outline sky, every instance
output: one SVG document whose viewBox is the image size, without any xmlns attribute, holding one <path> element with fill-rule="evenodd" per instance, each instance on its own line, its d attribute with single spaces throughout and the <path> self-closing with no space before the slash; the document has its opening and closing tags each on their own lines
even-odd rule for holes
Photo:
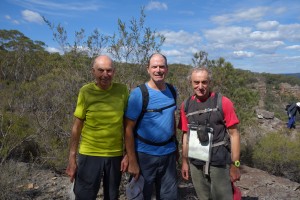
<svg viewBox="0 0 300 200">
<path fill-rule="evenodd" d="M 176 63 L 191 64 L 194 53 L 201 51 L 207 52 L 209 61 L 222 57 L 236 68 L 262 73 L 263 72 L 275 74 L 282 73 L 300 73 L 300 0 L 159 0 L 155 1 L 143 0 L 23 0 L 0 0 L 0 29 L 10 30 L 14 29 L 19 31 L 32 40 L 46 42 L 48 52 L 62 52 L 58 45 L 53 39 L 53 33 L 47 24 L 43 21 L 43 17 L 55 25 L 61 24 L 67 31 L 70 41 L 74 43 L 73 35 L 83 27 L 87 36 L 96 29 L 104 35 L 112 35 L 118 31 L 118 18 L 129 25 L 131 19 L 139 19 L 142 6 L 145 10 L 145 25 L 153 30 L 164 35 L 166 39 L 161 49 L 168 59 L 169 64 Z"/>
</svg>

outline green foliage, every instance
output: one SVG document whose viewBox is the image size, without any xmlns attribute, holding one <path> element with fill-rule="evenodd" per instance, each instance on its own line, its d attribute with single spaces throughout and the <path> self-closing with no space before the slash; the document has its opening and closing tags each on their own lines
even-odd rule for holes
<svg viewBox="0 0 300 200">
<path fill-rule="evenodd" d="M 233 102 L 239 118 L 241 122 L 240 129 L 241 133 L 243 132 L 243 128 L 253 123 L 254 113 L 254 108 L 258 103 L 258 93 L 252 90 L 247 86 L 252 78 L 252 76 L 249 72 L 245 71 L 246 72 L 233 68 L 232 63 L 226 62 L 224 58 L 219 58 L 218 60 L 214 60 L 210 62 L 210 66 L 213 75 L 213 79 L 214 91 L 219 91 L 225 96 L 231 99 L 232 103 Z"/>
<path fill-rule="evenodd" d="M 118 32 L 109 37 L 96 30 L 88 36 L 84 29 L 75 32 L 75 38 L 73 43 L 68 40 L 67 30 L 60 24 L 56 26 L 45 19 L 53 33 L 53 38 L 60 46 L 64 54 L 49 53 L 44 50 L 44 43 L 31 40 L 18 31 L 14 30 L 0 30 L 0 125 L 0 162 L 4 163 L 7 159 L 9 154 L 23 141 L 29 138 L 38 144 L 41 151 L 39 162 L 48 167 L 61 169 L 66 166 L 68 155 L 68 145 L 73 118 L 73 114 L 79 89 L 82 85 L 93 80 L 90 71 L 92 58 L 103 53 L 108 49 L 115 61 L 116 72 L 115 81 L 124 83 L 128 86 L 129 90 L 149 79 L 146 69 L 147 62 L 150 55 L 155 52 L 159 52 L 165 37 L 145 26 L 145 16 L 143 8 L 139 19 L 132 19 L 128 23 L 118 19 Z M 300 85 L 297 79 L 267 74 L 259 74 L 237 69 L 223 58 L 209 61 L 207 52 L 200 51 L 194 55 L 193 61 L 194 65 L 205 65 L 212 70 L 214 91 L 218 91 L 232 100 L 240 120 L 239 128 L 242 136 L 245 129 L 258 122 L 255 118 L 254 111 L 260 97 L 254 85 L 260 78 L 266 80 L 268 91 L 276 91 L 267 93 L 265 97 L 266 107 L 286 121 L 286 114 L 281 105 L 298 99 L 291 95 L 282 95 L 278 92 L 281 82 Z M 178 106 L 186 98 L 192 94 L 192 89 L 187 78 L 188 73 L 192 66 L 180 64 L 170 64 L 167 81 L 173 84 L 178 90 Z M 254 154 L 253 164 L 265 169 L 270 162 L 262 163 L 258 159 L 261 155 L 253 151 L 255 143 L 245 147 L 242 151 L 247 154 L 244 158 L 251 159 Z M 292 153 L 285 160 L 286 165 L 290 162 L 295 173 L 299 173 L 295 167 L 299 165 L 296 155 Z M 287 152 L 299 146 L 299 138 L 298 143 L 286 142 L 287 146 L 284 150 Z M 272 166 L 273 173 L 278 173 L 284 168 L 280 165 Z M 285 138 L 278 138 L 276 142 L 283 142 Z M 255 149 L 262 148 L 263 144 Z M 275 155 L 276 160 L 279 155 Z M 263 152 L 268 150 L 262 149 Z"/>
<path fill-rule="evenodd" d="M 261 75 L 266 79 L 266 83 L 270 85 L 272 85 L 276 87 L 281 83 L 288 83 L 292 85 L 300 85 L 300 79 L 296 77 L 292 76 L 289 76 L 276 74 L 262 73 Z"/>
<path fill-rule="evenodd" d="M 300 154 L 299 150 L 300 142 L 300 137 L 298 134 L 294 140 L 290 135 L 286 135 L 282 132 L 277 132 L 269 134 L 262 138 L 260 142 L 255 146 L 253 155 L 253 159 L 256 167 L 263 169 L 271 173 L 276 175 L 293 174 L 293 177 L 288 177 L 295 181 L 300 181 L 300 174 L 299 170 L 300 164 Z"/>
<path fill-rule="evenodd" d="M 1 163 L 6 160 L 10 153 L 31 135 L 34 134 L 34 130 L 29 119 L 25 116 L 21 116 L 15 113 L 8 112 L 2 111 L 0 114 L 0 163 Z"/>
</svg>

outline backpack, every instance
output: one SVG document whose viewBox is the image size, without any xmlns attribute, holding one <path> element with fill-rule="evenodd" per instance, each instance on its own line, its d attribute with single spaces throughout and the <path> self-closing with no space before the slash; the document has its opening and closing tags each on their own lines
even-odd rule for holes
<svg viewBox="0 0 300 200">
<path fill-rule="evenodd" d="M 171 107 L 176 106 L 177 102 L 176 100 L 177 98 L 176 90 L 172 84 L 166 83 L 166 85 L 169 89 L 171 92 L 174 99 L 175 103 L 172 104 L 164 107 L 163 108 L 153 109 L 147 109 L 147 108 L 149 101 L 149 93 L 145 83 L 138 86 L 140 88 L 142 95 L 142 110 L 138 118 L 137 119 L 136 126 L 134 127 L 137 127 L 146 112 L 160 112 L 166 109 Z M 135 129 L 134 134 L 135 138 L 137 138 L 141 141 L 147 144 L 157 146 L 163 146 L 171 142 L 175 142 L 176 140 L 175 136 L 173 136 L 169 139 L 166 141 L 158 143 L 155 143 L 149 140 L 142 137 L 138 134 L 136 130 Z"/>
<path fill-rule="evenodd" d="M 189 113 L 187 113 L 190 100 L 191 100 L 192 96 L 184 100 L 184 112 L 185 112 L 187 117 L 191 115 L 203 113 L 210 112 L 217 112 L 219 117 L 221 118 L 225 127 L 224 116 L 222 105 L 222 94 L 216 92 L 215 94 L 214 103 L 213 101 L 214 108 L 206 109 L 193 112 Z M 213 144 L 213 147 L 221 145 L 223 145 L 230 151 L 231 146 L 230 145 L 230 139 L 227 128 L 226 129 L 227 134 L 225 134 L 223 141 L 219 142 Z"/>
<path fill-rule="evenodd" d="M 184 112 L 185 112 L 187 117 L 191 115 L 200 114 L 211 112 L 217 112 L 219 117 L 222 119 L 224 127 L 226 128 L 226 133 L 224 137 L 223 141 L 217 142 L 218 143 L 213 143 L 211 147 L 216 147 L 222 145 L 224 145 L 227 149 L 230 153 L 231 152 L 230 137 L 228 131 L 228 130 L 225 125 L 224 119 L 224 115 L 222 107 L 222 95 L 219 93 L 215 93 L 214 104 L 214 108 L 209 108 L 202 110 L 194 111 L 196 112 L 187 113 L 190 100 L 191 100 L 191 97 L 187 98 L 189 99 L 184 100 Z M 205 165 L 204 172 L 207 176 L 209 172 L 209 161 L 207 161 Z"/>
<path fill-rule="evenodd" d="M 224 115 L 222 107 L 222 94 L 218 93 L 215 93 L 214 103 L 214 107 L 216 108 L 211 109 L 207 109 L 199 111 L 196 111 L 191 113 L 187 113 L 190 100 L 191 100 L 192 96 L 191 96 L 188 98 L 184 100 L 184 109 L 185 113 L 189 116 L 190 115 L 198 114 L 207 112 L 216 111 L 217 111 L 218 114 L 219 112 L 219 117 L 221 117 L 224 122 Z M 225 123 L 224 124 L 225 126 Z"/>
</svg>

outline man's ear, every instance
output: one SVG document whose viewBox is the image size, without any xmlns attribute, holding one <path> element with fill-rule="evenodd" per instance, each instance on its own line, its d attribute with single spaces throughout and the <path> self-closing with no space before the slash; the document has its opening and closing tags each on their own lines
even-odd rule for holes
<svg viewBox="0 0 300 200">
<path fill-rule="evenodd" d="M 90 71 L 91 75 L 94 75 L 95 70 L 92 66 Z"/>
</svg>

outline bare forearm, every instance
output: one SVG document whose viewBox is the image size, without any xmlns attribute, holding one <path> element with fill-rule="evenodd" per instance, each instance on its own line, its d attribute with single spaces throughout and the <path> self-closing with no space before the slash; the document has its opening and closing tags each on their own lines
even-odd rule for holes
<svg viewBox="0 0 300 200">
<path fill-rule="evenodd" d="M 128 156 L 129 162 L 137 160 L 136 159 L 135 147 L 134 138 L 132 134 L 127 134 L 125 135 L 125 139 L 126 151 Z"/>
<path fill-rule="evenodd" d="M 128 119 L 126 119 L 125 122 L 125 141 L 126 151 L 128 156 L 129 162 L 134 161 L 136 161 L 135 145 L 134 138 L 134 132 L 135 122 Z"/>
<path fill-rule="evenodd" d="M 237 129 L 235 128 L 233 129 L 229 129 L 230 136 L 231 142 L 231 157 L 233 161 L 240 160 L 240 135 Z"/>
<path fill-rule="evenodd" d="M 187 162 L 188 160 L 188 147 L 187 138 L 187 134 L 188 133 L 184 132 L 182 138 L 182 160 L 183 162 Z"/>
<path fill-rule="evenodd" d="M 75 119 L 74 124 L 72 128 L 72 131 L 70 141 L 70 146 L 69 159 L 75 159 L 78 149 L 79 143 L 81 132 L 83 125 L 83 121 L 79 119 Z"/>
</svg>

